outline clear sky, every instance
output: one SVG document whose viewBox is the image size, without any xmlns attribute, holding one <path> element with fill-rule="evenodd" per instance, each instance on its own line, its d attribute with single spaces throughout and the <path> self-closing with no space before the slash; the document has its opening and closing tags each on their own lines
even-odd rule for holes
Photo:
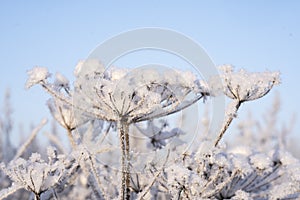
<svg viewBox="0 0 300 200">
<path fill-rule="evenodd" d="M 300 109 L 299 103 L 300 47 L 300 1 L 211 1 L 129 1 L 63 1 L 6 1 L 0 2 L 0 28 L 1 32 L 0 43 L 1 72 L 0 77 L 0 93 L 2 98 L 7 87 L 11 89 L 15 126 L 22 122 L 26 128 L 32 122 L 36 124 L 44 117 L 49 117 L 49 112 L 44 102 L 50 97 L 38 86 L 28 90 L 23 89 L 27 78 L 26 71 L 36 65 L 49 67 L 49 71 L 54 73 L 58 71 L 71 78 L 76 63 L 80 60 L 86 58 L 89 54 L 98 44 L 115 35 L 128 30 L 145 27 L 161 27 L 175 30 L 190 37 L 201 45 L 217 65 L 224 64 L 232 64 L 239 68 L 244 68 L 250 71 L 279 70 L 282 74 L 282 83 L 276 90 L 280 93 L 282 100 L 281 120 L 288 121 L 292 113 L 298 114 L 297 132 L 299 131 Z M 244 106 L 242 112 L 252 109 L 254 115 L 270 105 L 275 94 L 274 91 L 267 97 Z"/>
</svg>

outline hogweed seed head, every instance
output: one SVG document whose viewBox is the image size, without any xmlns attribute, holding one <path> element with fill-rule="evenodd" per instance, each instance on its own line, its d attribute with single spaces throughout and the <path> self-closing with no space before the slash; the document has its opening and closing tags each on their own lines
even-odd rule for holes
<svg viewBox="0 0 300 200">
<path fill-rule="evenodd" d="M 27 72 L 28 76 L 29 76 L 25 86 L 28 89 L 34 85 L 46 80 L 47 78 L 51 76 L 51 74 L 49 73 L 47 68 L 43 67 L 34 67 L 34 68 L 30 70 Z"/>
</svg>

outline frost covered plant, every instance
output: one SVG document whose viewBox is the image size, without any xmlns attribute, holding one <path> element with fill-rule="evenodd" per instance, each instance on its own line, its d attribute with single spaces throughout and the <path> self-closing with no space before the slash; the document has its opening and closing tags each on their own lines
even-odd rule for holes
<svg viewBox="0 0 300 200">
<path fill-rule="evenodd" d="M 47 68 L 43 67 L 34 67 L 32 70 L 28 71 L 28 74 L 29 78 L 27 82 L 26 83 L 26 88 L 29 88 L 36 84 L 43 82 L 49 77 L 52 75 L 49 73 Z"/>
<path fill-rule="evenodd" d="M 295 170 L 299 168 L 299 161 L 287 155 L 285 151 L 281 152 L 279 157 L 277 151 L 268 153 L 250 152 L 243 154 L 235 152 L 231 152 L 224 150 L 217 149 L 205 155 L 194 154 L 186 157 L 182 160 L 178 160 L 172 165 L 164 169 L 162 185 L 166 185 L 165 193 L 170 193 L 172 199 L 279 199 L 296 199 L 299 195 L 299 176 Z M 276 189 L 281 191 L 275 191 Z"/>
<path fill-rule="evenodd" d="M 221 149 L 218 144 L 237 112 L 242 103 L 260 98 L 267 94 L 279 81 L 278 73 L 267 72 L 259 73 L 251 73 L 244 70 L 234 71 L 231 66 L 223 66 L 221 78 L 225 84 L 209 86 L 189 72 L 151 67 L 144 67 L 137 69 L 106 68 L 99 62 L 95 60 L 88 60 L 79 64 L 75 70 L 75 77 L 74 88 L 71 88 L 68 80 L 60 74 L 56 74 L 54 82 L 49 81 L 50 73 L 44 68 L 36 68 L 28 72 L 29 78 L 26 85 L 30 87 L 36 84 L 40 85 L 53 97 L 47 103 L 53 117 L 67 130 L 72 142 L 72 131 L 79 128 L 82 132 L 81 141 L 73 141 L 74 148 L 70 156 L 55 156 L 47 162 L 35 154 L 28 160 L 20 159 L 11 161 L 9 165 L 2 165 L 2 170 L 12 178 L 13 184 L 11 188 L 1 190 L 0 197 L 4 196 L 21 187 L 33 192 L 37 198 L 47 199 L 56 198 L 58 193 L 61 199 L 115 199 L 118 195 L 120 199 L 278 199 L 299 198 L 300 193 L 299 160 L 291 158 L 282 145 L 267 151 L 258 148 L 234 146 L 235 148 Z M 225 118 L 223 126 L 214 145 L 209 146 L 205 154 L 197 143 L 182 155 L 178 151 L 170 152 L 175 149 L 169 141 L 173 139 L 180 144 L 180 140 L 183 133 L 179 128 L 169 128 L 167 121 L 161 120 L 156 124 L 154 119 L 166 116 L 179 111 L 210 95 L 215 95 L 213 88 L 218 88 L 232 100 Z M 117 131 L 119 136 L 121 160 L 121 170 L 117 171 L 110 167 L 110 161 L 115 164 L 115 158 L 111 156 L 108 162 L 103 165 L 100 153 L 106 152 L 105 156 L 116 155 L 112 152 L 111 143 L 113 135 L 107 135 L 111 131 Z M 142 145 L 146 152 L 150 151 L 154 159 L 137 159 L 142 153 L 130 153 L 133 144 Z M 129 128 L 132 124 L 133 131 L 138 131 L 148 138 L 147 144 L 129 137 Z M 19 177 L 30 177 L 30 169 L 34 169 L 41 174 L 46 173 L 46 178 L 34 177 L 29 181 L 23 182 Z M 169 147 L 164 164 L 156 162 L 157 151 Z M 206 137 L 199 137 L 200 143 L 206 145 Z M 63 193 L 59 193 L 67 185 L 73 185 L 70 190 L 65 189 Z M 54 176 L 57 182 L 51 185 L 49 180 Z M 142 173 L 135 173 L 135 166 L 139 166 Z M 77 176 L 70 181 L 67 177 Z M 144 121 L 148 123 L 137 124 Z M 106 142 L 105 137 L 110 137 Z"/>
<path fill-rule="evenodd" d="M 3 171 L 13 182 L 11 187 L 7 189 L 0 192 L 0 197 L 1 199 L 16 191 L 17 190 L 22 188 L 34 193 L 35 199 L 37 200 L 41 199 L 42 194 L 47 192 L 56 193 L 55 189 L 56 190 L 60 190 L 65 187 L 69 180 L 74 174 L 78 170 L 79 164 L 75 162 L 74 163 L 75 159 L 70 160 L 63 156 L 58 157 L 56 150 L 52 148 L 48 148 L 48 162 L 42 159 L 40 154 L 34 152 L 28 160 L 21 158 L 19 158 L 10 162 L 6 167 L 4 163 L 1 164 L 1 168 Z"/>
<path fill-rule="evenodd" d="M 72 100 L 73 96 L 73 92 L 70 88 L 69 80 L 60 73 L 56 73 L 54 83 L 49 83 L 48 78 L 52 76 L 45 67 L 35 67 L 28 72 L 29 77 L 26 83 L 26 88 L 29 88 L 36 84 L 40 84 L 45 89 L 52 94 L 53 98 L 48 100 L 47 104 L 50 111 L 54 119 L 65 129 L 66 129 L 69 140 L 73 149 L 76 148 L 76 142 L 72 135 L 72 131 L 78 127 L 86 122 L 86 120 L 82 118 L 75 119 L 74 113 L 70 104 Z"/>
<path fill-rule="evenodd" d="M 67 130 L 67 134 L 70 142 L 73 149 L 76 147 L 76 143 L 73 136 L 72 137 L 72 132 L 78 125 L 76 119 L 75 121 L 74 113 L 71 107 L 67 104 L 59 100 L 55 99 L 49 99 L 47 103 L 49 109 L 52 115 L 57 122 L 63 127 Z"/>
<path fill-rule="evenodd" d="M 152 121 L 148 121 L 147 124 L 146 128 L 142 128 L 138 126 L 136 126 L 139 131 L 145 136 L 148 137 L 149 141 L 147 144 L 147 146 L 151 149 L 155 150 L 164 148 L 167 144 L 169 140 L 174 138 L 180 135 L 183 135 L 184 133 L 183 131 L 178 128 L 174 128 L 170 130 L 166 130 L 166 129 L 169 125 L 167 121 L 165 120 L 161 120 L 158 122 L 160 122 L 159 126 L 157 125 Z"/>
<path fill-rule="evenodd" d="M 236 115 L 238 110 L 242 103 L 258 99 L 264 96 L 269 93 L 273 86 L 279 84 L 280 80 L 278 72 L 260 72 L 254 73 L 248 72 L 244 70 L 240 70 L 236 72 L 233 71 L 233 67 L 229 65 L 225 65 L 220 67 L 221 73 L 222 71 L 221 77 L 223 84 L 222 89 L 225 95 L 233 100 L 228 106 L 226 116 L 223 125 L 217 138 L 215 142 L 215 146 L 217 146 L 220 140 Z"/>
<path fill-rule="evenodd" d="M 119 136 L 121 151 L 121 164 L 122 178 L 120 199 L 130 199 L 130 153 L 129 130 L 130 123 L 131 124 L 169 115 L 179 111 L 191 105 L 208 94 L 202 87 L 199 80 L 191 73 L 178 71 L 170 69 L 160 71 L 160 70 L 152 68 L 144 68 L 136 70 L 122 69 L 114 68 L 106 70 L 102 64 L 94 60 L 87 60 L 77 66 L 75 71 L 76 79 L 74 86 L 73 102 L 68 94 L 64 94 L 58 90 L 56 85 L 62 85 L 62 87 L 67 84 L 51 84 L 47 81 L 48 73 L 44 68 L 35 68 L 29 72 L 29 78 L 26 85 L 30 87 L 35 83 L 40 85 L 56 99 L 66 104 L 79 112 L 81 116 L 86 116 L 116 123 Z M 57 81 L 60 83 L 65 83 L 65 81 Z M 59 80 L 64 79 L 59 76 Z M 182 76 L 182 73 L 186 75 Z"/>
</svg>

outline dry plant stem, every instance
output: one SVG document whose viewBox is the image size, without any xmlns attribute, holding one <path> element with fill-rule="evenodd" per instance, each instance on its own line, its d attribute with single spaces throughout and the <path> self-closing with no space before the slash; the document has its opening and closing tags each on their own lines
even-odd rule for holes
<svg viewBox="0 0 300 200">
<path fill-rule="evenodd" d="M 37 200 L 40 200 L 40 195 L 39 194 L 35 194 L 35 198 L 33 199 Z"/>
<path fill-rule="evenodd" d="M 230 114 L 227 118 L 225 123 L 223 124 L 222 129 L 221 129 L 216 141 L 215 142 L 214 146 L 216 147 L 221 139 L 224 135 L 226 131 L 230 125 L 235 116 L 233 115 L 235 114 Z M 235 109 L 236 109 L 235 111 L 237 112 L 242 103 L 242 101 L 237 101 L 235 105 Z"/>
<path fill-rule="evenodd" d="M 36 136 L 39 132 L 44 126 L 48 121 L 47 119 L 43 119 L 38 126 L 34 129 L 33 130 L 30 137 L 29 138 L 25 143 L 21 146 L 13 159 L 14 160 L 21 156 L 25 151 L 31 143 L 32 143 Z"/>
<path fill-rule="evenodd" d="M 72 148 L 73 149 L 77 148 L 76 147 L 76 143 L 72 135 L 72 131 L 69 127 L 67 130 L 67 132 L 68 138 Z"/>
<path fill-rule="evenodd" d="M 130 186 L 130 178 L 131 180 L 130 171 L 130 151 L 129 134 L 129 126 L 128 124 L 124 125 L 126 126 L 125 139 L 126 147 L 125 145 L 126 153 L 126 161 L 125 159 L 126 163 L 126 193 L 128 194 L 128 198 L 129 200 L 130 188 L 129 190 Z"/>
<path fill-rule="evenodd" d="M 130 160 L 129 155 L 130 148 L 129 143 L 129 126 L 128 122 L 124 120 L 121 120 L 117 122 L 118 132 L 120 141 L 121 151 L 121 171 L 122 175 L 121 184 L 121 190 L 120 199 L 123 200 L 129 200 L 130 198 L 130 168 L 129 164 Z"/>
<path fill-rule="evenodd" d="M 1 189 L 0 192 L 0 199 L 3 199 L 14 193 L 23 187 L 17 184 L 14 184 L 9 187 L 10 188 L 5 189 Z"/>
<path fill-rule="evenodd" d="M 55 135 L 48 132 L 43 133 L 45 134 L 45 135 L 48 139 L 50 141 L 55 144 L 59 151 L 65 154 L 67 154 L 68 151 L 67 150 L 63 144 L 62 143 L 60 139 Z"/>
</svg>

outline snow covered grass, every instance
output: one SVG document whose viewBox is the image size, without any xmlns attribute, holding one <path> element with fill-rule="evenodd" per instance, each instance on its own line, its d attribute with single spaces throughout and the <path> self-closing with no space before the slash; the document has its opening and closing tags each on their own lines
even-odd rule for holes
<svg viewBox="0 0 300 200">
<path fill-rule="evenodd" d="M 11 129 L 11 121 L 9 111 L 1 119 L 1 148 L 0 199 L 32 198 L 37 199 L 295 199 L 300 198 L 300 162 L 286 150 L 287 141 L 274 132 L 266 134 L 264 140 L 272 140 L 265 149 L 261 140 L 246 141 L 250 136 L 244 133 L 232 139 L 230 143 L 220 142 L 237 113 L 239 108 L 244 102 L 256 100 L 267 94 L 279 81 L 279 74 L 275 72 L 265 72 L 251 73 L 244 70 L 234 71 L 231 66 L 222 66 L 220 77 L 223 81 L 223 85 L 216 85 L 214 81 L 206 83 L 189 72 L 174 70 L 159 70 L 155 67 L 130 70 L 117 68 L 105 69 L 101 63 L 94 60 L 88 60 L 79 64 L 75 70 L 76 80 L 72 89 L 65 76 L 57 73 L 53 82 L 50 81 L 50 74 L 46 68 L 36 67 L 28 72 L 27 89 L 37 84 L 52 96 L 47 105 L 53 117 L 65 131 L 70 143 L 70 150 L 62 145 L 55 134 L 49 134 L 50 144 L 47 148 L 35 145 L 34 139 L 40 129 L 46 122 L 45 120 L 34 130 L 30 138 L 18 149 L 10 145 L 9 136 Z M 153 121 L 183 110 L 201 99 L 212 98 L 222 92 L 231 99 L 224 121 L 218 135 L 204 153 L 199 146 L 192 147 L 193 151 L 178 151 L 180 145 L 175 147 L 170 145 L 172 139 L 179 139 L 183 135 L 187 134 L 178 127 L 169 127 L 168 121 L 160 120 L 160 125 Z M 133 126 L 147 139 L 147 144 L 138 142 L 130 133 L 134 131 Z M 140 146 L 152 153 L 152 157 L 133 153 L 132 148 Z M 166 151 L 159 163 L 156 155 L 161 149 Z M 241 126 L 241 131 L 249 133 L 252 127 Z M 203 137 L 198 137 L 200 144 L 208 141 Z M 142 122 L 147 122 L 144 128 L 135 125 Z M 118 146 L 113 144 L 113 140 L 119 140 Z M 203 120 L 203 126 L 207 126 L 207 120 Z M 267 122 L 265 126 L 273 126 Z M 44 154 L 42 149 L 48 149 Z M 30 150 L 30 146 L 37 147 Z"/>
</svg>

